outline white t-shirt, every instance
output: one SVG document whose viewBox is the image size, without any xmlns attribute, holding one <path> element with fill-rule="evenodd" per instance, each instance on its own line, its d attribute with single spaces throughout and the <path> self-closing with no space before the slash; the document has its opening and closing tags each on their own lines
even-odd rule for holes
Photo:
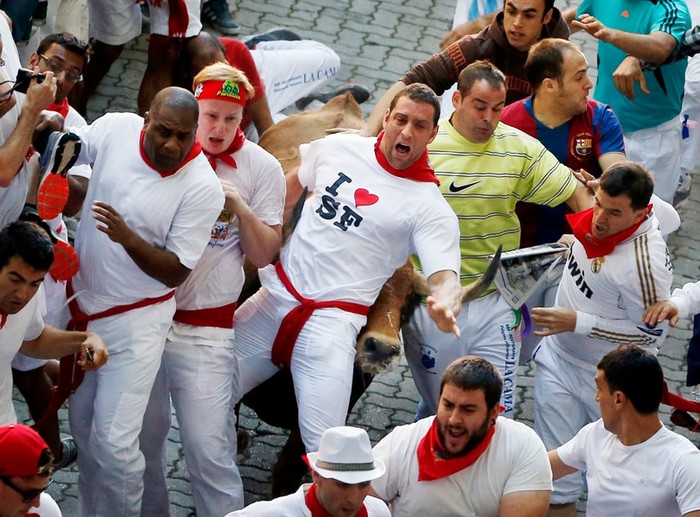
<svg viewBox="0 0 700 517">
<path fill-rule="evenodd" d="M 62 514 L 57 504 L 51 496 L 47 493 L 43 492 L 40 497 L 40 503 L 39 507 L 32 507 L 26 515 L 29 517 L 62 517 Z"/>
<path fill-rule="evenodd" d="M 187 310 L 219 307 L 235 302 L 240 294 L 244 281 L 243 264 L 244 256 L 240 247 L 238 218 L 223 209 L 211 230 L 211 235 L 207 248 L 189 277 L 176 291 L 177 308 Z M 286 188 L 284 175 L 280 164 L 272 155 L 253 142 L 245 141 L 241 149 L 232 154 L 238 168 L 233 168 L 221 162 L 217 162 L 216 175 L 232 182 L 243 199 L 262 222 L 271 226 L 282 224 L 282 214 Z M 169 338 L 182 342 L 201 343 L 201 338 L 207 339 L 209 345 L 220 343 L 229 347 L 233 329 L 199 327 L 173 322 Z"/>
<path fill-rule="evenodd" d="M 566 465 L 585 472 L 588 485 L 588 501 L 586 515 L 592 517 L 615 515 L 673 517 L 700 510 L 700 450 L 687 439 L 663 427 L 645 442 L 632 446 L 624 446 L 615 434 L 609 432 L 605 429 L 602 418 L 583 427 L 574 438 L 557 449 L 558 456 Z"/>
<path fill-rule="evenodd" d="M 543 444 L 532 429 L 521 423 L 498 416 L 493 438 L 487 449 L 471 466 L 444 478 L 428 481 L 418 481 L 418 469 L 417 450 L 419 444 L 428 431 L 435 417 L 428 417 L 413 424 L 397 427 L 374 447 L 374 455 L 386 464 L 387 470 L 384 476 L 371 482 L 379 497 L 392 504 L 392 516 L 477 516 L 482 517 L 497 516 L 502 496 L 513 492 L 547 490 L 552 490 L 552 476 L 547 453 Z"/>
<path fill-rule="evenodd" d="M 687 283 L 680 288 L 674 289 L 670 300 L 675 303 L 679 310 L 679 317 L 682 318 L 699 313 L 700 311 L 700 281 L 693 283 Z"/>
<path fill-rule="evenodd" d="M 302 296 L 318 301 L 340 300 L 372 305 L 385 281 L 403 264 L 410 253 L 418 252 L 426 277 L 440 270 L 459 271 L 460 259 L 458 246 L 459 230 L 456 216 L 433 183 L 419 182 L 397 177 L 384 170 L 377 162 L 374 151 L 375 139 L 351 135 L 333 135 L 301 147 L 302 160 L 299 170 L 299 181 L 313 194 L 306 202 L 296 228 L 281 252 L 281 261 L 292 284 Z M 284 288 L 276 281 L 273 286 L 269 279 L 277 277 L 273 266 L 269 266 L 260 272 L 262 284 L 272 291 Z"/>
<path fill-rule="evenodd" d="M 303 484 L 295 493 L 275 499 L 271 501 L 263 501 L 254 503 L 243 509 L 228 514 L 224 517 L 247 517 L 257 516 L 280 517 L 311 517 L 311 513 L 305 502 L 305 496 L 311 484 Z M 371 496 L 367 496 L 364 501 L 369 517 L 388 517 L 391 515 L 387 506 L 383 501 Z"/>
<path fill-rule="evenodd" d="M 23 342 L 35 339 L 42 333 L 44 326 L 40 311 L 40 301 L 43 296 L 42 289 L 40 289 L 21 311 L 16 314 L 8 315 L 4 326 L 0 331 L 0 425 L 16 422 L 16 416 L 12 402 L 12 382 L 11 363 L 13 358 Z"/>
<path fill-rule="evenodd" d="M 666 338 L 668 323 L 663 323 L 649 329 L 641 320 L 645 308 L 657 301 L 669 299 L 672 280 L 672 270 L 666 246 L 658 227 L 658 220 L 652 216 L 643 222 L 634 234 L 616 246 L 612 253 L 599 259 L 588 259 L 581 243 L 576 241 L 567 260 L 557 294 L 555 305 L 576 310 L 577 316 L 575 331 L 545 337 L 548 344 L 561 356 L 576 365 L 594 372 L 598 361 L 622 342 L 646 347 L 654 354 Z"/>
<path fill-rule="evenodd" d="M 81 138 L 82 146 L 79 163 L 93 163 L 92 176 L 84 205 L 88 209 L 96 199 L 107 203 L 120 213 L 128 226 L 151 245 L 170 251 L 176 255 L 183 266 L 193 269 L 209 241 L 212 223 L 220 213 L 225 199 L 220 184 L 205 157 L 201 153 L 182 167 L 174 174 L 164 178 L 145 163 L 140 153 L 139 142 L 144 120 L 133 113 L 110 113 L 96 120 L 93 124 L 73 130 Z M 82 309 L 89 313 L 99 312 L 108 308 L 166 294 L 171 289 L 143 272 L 129 256 L 121 245 L 111 241 L 107 235 L 97 229 L 97 224 L 86 212 L 76 235 L 76 247 L 81 263 L 80 270 L 72 281 Z"/>
</svg>

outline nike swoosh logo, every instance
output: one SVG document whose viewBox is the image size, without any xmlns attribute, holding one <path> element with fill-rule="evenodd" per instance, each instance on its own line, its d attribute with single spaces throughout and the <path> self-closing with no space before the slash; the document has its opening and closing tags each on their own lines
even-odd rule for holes
<svg viewBox="0 0 700 517">
<path fill-rule="evenodd" d="M 455 184 L 454 179 L 450 185 L 449 184 L 448 190 L 453 193 L 457 193 L 474 186 L 480 183 L 480 181 L 477 181 L 458 186 L 456 185 Z"/>
</svg>

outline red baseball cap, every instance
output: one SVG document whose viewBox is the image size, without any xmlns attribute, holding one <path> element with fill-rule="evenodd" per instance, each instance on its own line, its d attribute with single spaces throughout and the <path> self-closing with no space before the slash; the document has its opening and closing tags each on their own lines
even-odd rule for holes
<svg viewBox="0 0 700 517">
<path fill-rule="evenodd" d="M 23 477 L 29 477 L 44 473 L 43 465 L 40 464 L 43 451 L 49 448 L 42 437 L 30 427 L 23 424 L 9 424 L 0 427 L 0 476 L 12 477 L 16 476 Z"/>
</svg>

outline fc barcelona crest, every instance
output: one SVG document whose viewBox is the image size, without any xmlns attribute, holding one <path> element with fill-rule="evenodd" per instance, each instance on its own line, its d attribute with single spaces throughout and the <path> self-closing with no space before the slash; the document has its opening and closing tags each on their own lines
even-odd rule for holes
<svg viewBox="0 0 700 517">
<path fill-rule="evenodd" d="M 577 134 L 574 139 L 572 139 L 573 154 L 579 158 L 583 159 L 589 157 L 593 152 L 593 138 L 592 134 L 588 133 Z"/>
</svg>

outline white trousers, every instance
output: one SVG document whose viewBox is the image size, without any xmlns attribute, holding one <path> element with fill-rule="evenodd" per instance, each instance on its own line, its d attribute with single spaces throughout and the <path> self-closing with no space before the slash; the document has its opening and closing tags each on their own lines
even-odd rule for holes
<svg viewBox="0 0 700 517">
<path fill-rule="evenodd" d="M 553 351 L 546 336 L 535 353 L 534 360 L 536 365 L 535 386 L 535 430 L 544 443 L 547 450 L 553 450 L 570 440 L 585 425 L 600 418 L 599 404 L 595 401 L 595 369 L 584 369 L 569 362 Z M 577 501 L 585 486 L 584 473 L 576 472 L 561 478 L 554 482 L 554 488 L 551 499 L 551 504 L 563 504 Z"/>
<path fill-rule="evenodd" d="M 77 462 L 79 470 L 79 507 L 81 516 L 119 517 L 120 516 L 140 516 L 145 462 L 139 448 L 139 435 L 152 386 L 159 368 L 165 340 L 175 309 L 175 300 L 171 300 L 89 323 L 88 329 L 101 335 L 107 345 L 110 355 L 109 361 L 99 371 L 86 373 L 84 381 L 70 400 L 69 418 L 71 431 L 80 451 Z"/>
<path fill-rule="evenodd" d="M 352 375 L 356 338 L 365 318 L 337 309 L 322 309 L 313 313 L 298 337 L 291 359 L 291 370 L 299 413 L 299 425 L 303 441 L 308 452 L 318 451 L 321 434 L 328 428 L 345 424 L 352 384 Z M 239 380 L 238 386 L 234 386 L 234 401 L 240 400 L 243 395 L 276 373 L 278 369 L 271 361 L 271 349 L 281 321 L 297 303 L 295 299 L 273 296 L 266 288 L 261 288 L 254 296 L 246 301 L 236 313 L 236 338 L 234 344 Z"/>
<path fill-rule="evenodd" d="M 642 164 L 653 173 L 654 181 L 654 193 L 665 201 L 672 204 L 675 192 L 678 186 L 681 170 L 681 124 L 679 116 L 675 116 L 671 120 L 652 128 L 623 133 L 626 155 L 628 159 Z"/>
<path fill-rule="evenodd" d="M 299 41 L 270 41 L 258 43 L 251 52 L 265 87 L 269 106 L 273 117 L 287 107 L 291 105 L 297 100 L 320 89 L 332 81 L 340 71 L 340 58 L 331 48 L 319 42 L 310 40 Z"/>
<path fill-rule="evenodd" d="M 242 480 L 235 462 L 237 446 L 235 428 L 229 427 L 229 414 L 233 384 L 235 379 L 233 349 L 219 346 L 195 345 L 166 340 L 162 363 L 151 393 L 140 441 L 146 461 L 142 515 L 150 517 L 169 516 L 168 488 L 166 478 L 166 448 L 171 419 L 170 398 L 175 408 L 197 515 L 203 517 L 217 517 L 244 507 Z"/>
<path fill-rule="evenodd" d="M 501 403 L 505 408 L 503 415 L 512 419 L 514 412 L 514 398 L 517 380 L 516 376 L 520 350 L 520 328 L 516 329 L 516 314 L 497 292 L 463 305 L 457 321 L 462 337 L 458 340 L 453 334 L 440 331 L 428 314 L 427 306 L 421 304 L 416 310 L 409 323 L 402 328 L 403 333 L 406 358 L 412 372 L 415 384 L 423 399 L 425 414 L 435 414 L 439 399 L 441 378 L 448 365 L 455 360 L 466 355 L 475 355 L 488 360 L 496 366 L 504 377 L 504 387 Z"/>
</svg>

